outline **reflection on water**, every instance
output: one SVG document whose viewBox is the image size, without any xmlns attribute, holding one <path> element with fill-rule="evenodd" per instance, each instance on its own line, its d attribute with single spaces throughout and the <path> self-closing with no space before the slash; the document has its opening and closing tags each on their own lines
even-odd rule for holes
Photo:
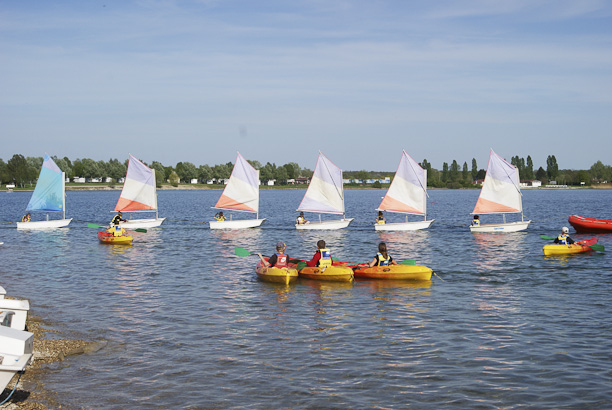
<svg viewBox="0 0 612 410">
<path fill-rule="evenodd" d="M 518 232 L 514 233 L 473 233 L 472 238 L 474 245 L 476 259 L 475 264 L 478 272 L 484 272 L 504 270 L 508 269 L 523 257 L 526 251 L 525 246 L 525 240 L 527 236 L 525 232 Z"/>
</svg>

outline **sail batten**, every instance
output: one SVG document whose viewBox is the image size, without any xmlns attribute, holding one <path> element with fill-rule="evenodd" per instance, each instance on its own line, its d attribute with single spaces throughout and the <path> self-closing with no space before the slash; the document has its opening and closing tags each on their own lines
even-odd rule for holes
<svg viewBox="0 0 612 410">
<path fill-rule="evenodd" d="M 252 167 L 242 155 L 238 153 L 230 178 L 221 196 L 213 208 L 219 209 L 243 211 L 257 213 L 259 208 L 259 171 Z"/>
<path fill-rule="evenodd" d="M 27 211 L 37 211 L 64 212 L 65 208 L 64 203 L 64 174 L 49 155 L 45 154 L 39 176 L 34 191 L 26 208 Z"/>
<path fill-rule="evenodd" d="M 399 165 L 392 182 L 385 196 L 376 210 L 417 215 L 426 215 L 427 194 L 426 190 L 427 182 L 427 172 L 403 150 Z"/>
<path fill-rule="evenodd" d="M 115 207 L 115 211 L 157 211 L 157 202 L 155 172 L 129 153 L 129 161 L 125 180 L 120 197 Z"/>
<path fill-rule="evenodd" d="M 313 175 L 303 199 L 297 209 L 299 211 L 334 214 L 345 214 L 342 175 L 342 170 L 327 158 L 324 154 L 320 152 L 317 161 Z"/>
<path fill-rule="evenodd" d="M 472 213 L 475 214 L 511 213 L 522 213 L 522 198 L 520 190 L 518 169 L 513 165 L 509 163 L 491 149 L 485 177 L 479 198 Z"/>
</svg>

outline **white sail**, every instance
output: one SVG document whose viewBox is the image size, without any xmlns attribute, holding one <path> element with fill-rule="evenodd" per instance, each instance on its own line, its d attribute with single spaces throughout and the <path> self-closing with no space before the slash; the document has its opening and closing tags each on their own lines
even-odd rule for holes
<svg viewBox="0 0 612 410">
<path fill-rule="evenodd" d="M 520 191 L 519 174 L 517 167 L 509 163 L 491 149 L 486 173 L 480 195 L 473 210 L 472 214 L 503 214 L 503 223 L 481 224 L 469 226 L 472 232 L 516 232 L 527 229 L 531 221 L 525 221 L 522 212 L 522 195 Z M 521 221 L 511 222 L 506 222 L 506 213 L 521 213 Z"/>
<path fill-rule="evenodd" d="M 157 200 L 155 171 L 147 166 L 129 153 L 128 167 L 124 184 L 118 201 L 115 207 L 115 211 L 130 212 L 156 212 L 155 218 L 139 219 L 130 219 L 126 222 L 121 222 L 120 225 L 125 228 L 133 229 L 138 228 L 148 228 L 160 226 L 166 218 L 158 218 L 157 212 L 158 210 Z"/>
<path fill-rule="evenodd" d="M 307 212 L 334 214 L 339 214 L 344 216 L 341 220 L 333 221 L 327 221 L 311 222 L 307 224 L 296 224 L 296 229 L 304 230 L 321 229 L 339 229 L 347 227 L 353 219 L 348 219 L 344 218 L 345 209 L 342 176 L 342 170 L 330 161 L 324 154 L 320 152 L 317 161 L 314 172 L 306 192 L 297 210 Z"/>
<path fill-rule="evenodd" d="M 425 220 L 416 222 L 408 222 L 406 216 L 406 222 L 398 223 L 375 224 L 375 230 L 385 231 L 394 230 L 416 230 L 429 228 L 434 220 L 426 221 L 427 197 L 427 171 L 423 168 L 403 150 L 399 165 L 389 189 L 381 202 L 377 210 L 398 213 L 417 215 L 422 215 Z"/>
<path fill-rule="evenodd" d="M 256 220 L 250 220 L 210 221 L 210 229 L 240 229 L 260 226 L 266 219 L 258 219 L 259 201 L 259 171 L 249 164 L 247 160 L 239 153 L 238 154 L 230 178 L 221 196 L 214 207 L 218 209 L 240 211 L 256 213 Z"/>
</svg>

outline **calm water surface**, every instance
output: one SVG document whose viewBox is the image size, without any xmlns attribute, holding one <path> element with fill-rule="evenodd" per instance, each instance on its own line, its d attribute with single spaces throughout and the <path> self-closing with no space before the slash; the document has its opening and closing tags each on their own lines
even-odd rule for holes
<svg viewBox="0 0 612 410">
<path fill-rule="evenodd" d="M 100 245 L 86 222 L 107 224 L 120 192 L 67 192 L 68 217 L 75 218 L 69 228 L 48 232 L 17 231 L 14 224 L 23 214 L 31 192 L 0 193 L 0 283 L 10 294 L 30 298 L 34 313 L 74 337 L 108 342 L 103 349 L 51 365 L 45 385 L 57 393 L 65 408 L 110 409 L 229 409 L 344 409 L 348 408 L 479 409 L 612 409 L 612 307 L 612 271 L 609 254 L 594 253 L 564 257 L 543 257 L 541 234 L 556 235 L 571 213 L 612 219 L 612 190 L 524 190 L 524 214 L 534 221 L 526 233 L 471 235 L 468 226 L 478 190 L 429 190 L 429 216 L 437 220 L 429 230 L 413 233 L 376 233 L 371 225 L 384 190 L 346 190 L 347 216 L 356 218 L 348 229 L 326 232 L 297 232 L 292 225 L 304 191 L 261 191 L 261 216 L 268 219 L 262 228 L 235 232 L 212 231 L 207 227 L 220 191 L 159 191 L 160 215 L 169 218 L 161 227 L 135 236 L 133 247 Z M 434 269 L 439 277 L 425 283 L 371 281 L 339 284 L 303 280 L 289 287 L 259 282 L 253 270 L 257 257 L 235 257 L 234 245 L 270 255 L 279 239 L 286 242 L 291 257 L 311 258 L 317 239 L 325 239 L 336 258 L 359 262 L 373 258 L 378 242 L 385 241 L 395 259 L 411 258 Z M 612 251 L 612 236 L 599 234 L 599 242 Z"/>
</svg>

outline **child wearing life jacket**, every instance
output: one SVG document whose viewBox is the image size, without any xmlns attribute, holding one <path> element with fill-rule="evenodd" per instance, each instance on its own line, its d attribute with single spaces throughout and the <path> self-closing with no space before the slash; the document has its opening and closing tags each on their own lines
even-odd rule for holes
<svg viewBox="0 0 612 410">
<path fill-rule="evenodd" d="M 376 219 L 376 223 L 379 224 L 386 224 L 386 220 L 384 216 L 382 211 L 379 211 Z"/>
<path fill-rule="evenodd" d="M 276 253 L 269 258 L 268 261 L 265 260 L 261 253 L 257 253 L 262 263 L 265 267 L 288 268 L 288 263 L 297 263 L 302 260 L 296 259 L 290 259 L 288 255 L 285 252 L 286 248 L 286 244 L 283 242 L 278 242 L 276 245 Z"/>
<path fill-rule="evenodd" d="M 568 244 L 573 244 L 574 240 L 568 235 L 569 231 L 570 230 L 566 227 L 562 227 L 562 232 L 556 239 L 555 237 L 554 243 L 559 244 L 567 245 Z"/>
<path fill-rule="evenodd" d="M 306 262 L 307 266 L 312 267 L 325 267 L 332 266 L 332 262 L 331 253 L 330 249 L 326 249 L 326 244 L 324 240 L 319 240 L 317 243 L 317 249 L 313 257 L 310 261 Z"/>
<path fill-rule="evenodd" d="M 369 267 L 380 266 L 393 265 L 397 265 L 397 262 L 388 254 L 386 244 L 385 242 L 380 242 L 378 248 L 378 252 L 374 259 L 368 263 Z"/>
<path fill-rule="evenodd" d="M 478 215 L 474 215 L 473 219 L 471 224 L 473 225 L 471 226 L 480 226 L 480 222 L 479 217 Z"/>
</svg>

